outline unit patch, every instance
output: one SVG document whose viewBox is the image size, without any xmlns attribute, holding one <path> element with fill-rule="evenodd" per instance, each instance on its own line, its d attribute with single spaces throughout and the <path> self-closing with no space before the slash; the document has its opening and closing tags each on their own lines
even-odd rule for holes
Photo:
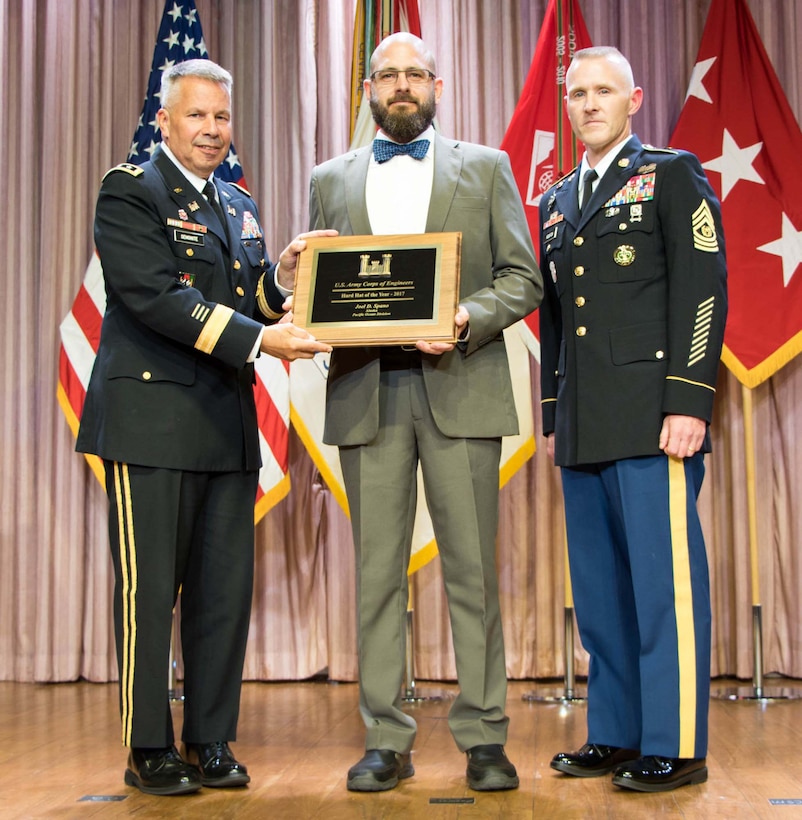
<svg viewBox="0 0 802 820">
<path fill-rule="evenodd" d="M 263 235 L 259 224 L 251 212 L 247 210 L 243 210 L 243 224 L 242 228 L 241 239 L 257 239 L 262 238 Z"/>
</svg>

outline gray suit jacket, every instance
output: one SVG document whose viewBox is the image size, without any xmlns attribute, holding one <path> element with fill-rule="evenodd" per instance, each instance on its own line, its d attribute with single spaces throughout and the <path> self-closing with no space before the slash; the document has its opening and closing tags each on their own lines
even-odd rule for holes
<svg viewBox="0 0 802 820">
<path fill-rule="evenodd" d="M 449 437 L 496 437 L 518 433 L 518 424 L 502 330 L 534 310 L 542 299 L 543 285 L 521 201 L 506 153 L 482 146 L 436 136 L 434 144 L 434 176 L 426 232 L 462 231 L 460 302 L 470 314 L 470 341 L 441 356 L 422 355 L 422 368 L 431 409 L 440 432 Z M 379 399 L 380 347 L 337 348 L 332 355 L 328 381 L 324 442 L 341 446 L 366 444 L 376 436 L 379 423 Z M 372 147 L 365 147 L 327 161 L 313 170 L 310 195 L 310 229 L 335 228 L 343 235 L 362 235 L 372 233 L 365 201 L 365 185 Z"/>
</svg>

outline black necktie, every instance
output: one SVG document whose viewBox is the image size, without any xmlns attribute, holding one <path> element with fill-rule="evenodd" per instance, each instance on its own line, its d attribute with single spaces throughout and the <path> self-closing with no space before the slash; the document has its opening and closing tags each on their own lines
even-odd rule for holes
<svg viewBox="0 0 802 820">
<path fill-rule="evenodd" d="M 226 228 L 226 222 L 222 208 L 222 207 L 217 198 L 215 186 L 211 181 L 207 181 L 202 192 L 214 210 L 221 224 L 221 227 Z"/>
<path fill-rule="evenodd" d="M 404 144 L 400 144 L 381 139 L 375 139 L 373 143 L 373 152 L 377 163 L 381 164 L 400 154 L 412 156 L 414 159 L 421 160 L 426 156 L 430 144 L 430 140 L 417 140 L 413 142 Z"/>
<path fill-rule="evenodd" d="M 582 197 L 580 207 L 580 213 L 582 212 L 592 195 L 593 191 L 593 184 L 598 175 L 596 171 L 590 168 L 585 174 L 583 181 Z"/>
</svg>

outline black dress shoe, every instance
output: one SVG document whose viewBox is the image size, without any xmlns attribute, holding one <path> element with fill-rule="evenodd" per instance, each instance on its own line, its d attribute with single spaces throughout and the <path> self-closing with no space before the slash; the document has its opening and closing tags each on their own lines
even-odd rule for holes
<svg viewBox="0 0 802 820">
<path fill-rule="evenodd" d="M 226 741 L 217 741 L 203 744 L 185 743 L 185 758 L 199 768 L 203 785 L 209 787 L 233 787 L 246 785 L 250 780 L 246 767 L 235 759 Z"/>
<path fill-rule="evenodd" d="M 410 754 L 403 754 L 387 749 L 373 749 L 367 751 L 361 760 L 349 769 L 347 780 L 347 790 L 371 792 L 389 790 L 395 787 L 400 779 L 408 778 L 414 775 Z"/>
<path fill-rule="evenodd" d="M 609 773 L 624 763 L 636 759 L 639 755 L 639 751 L 618 747 L 587 743 L 577 751 L 559 753 L 554 756 L 550 764 L 553 769 L 576 777 L 596 777 Z"/>
<path fill-rule="evenodd" d="M 124 778 L 126 784 L 137 788 L 146 793 L 157 795 L 176 795 L 192 793 L 199 790 L 202 785 L 199 770 L 181 758 L 174 746 L 164 748 L 151 749 L 143 748 L 132 748 L 129 754 L 128 763 Z"/>
<path fill-rule="evenodd" d="M 613 784 L 622 787 L 644 792 L 657 792 L 668 791 L 687 784 L 693 785 L 707 782 L 708 774 L 705 758 L 692 759 L 645 756 L 617 768 L 612 779 Z"/>
<path fill-rule="evenodd" d="M 517 788 L 520 784 L 515 767 L 508 759 L 501 744 L 485 744 L 473 747 L 466 752 L 468 761 L 466 774 L 469 787 L 474 790 L 481 791 L 491 791 Z"/>
</svg>

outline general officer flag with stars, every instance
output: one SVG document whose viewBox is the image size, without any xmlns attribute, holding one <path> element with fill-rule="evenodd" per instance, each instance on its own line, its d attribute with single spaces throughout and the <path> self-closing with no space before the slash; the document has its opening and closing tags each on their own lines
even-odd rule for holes
<svg viewBox="0 0 802 820">
<path fill-rule="evenodd" d="M 729 309 L 721 360 L 745 387 L 756 387 L 802 351 L 802 189 L 799 184 L 802 134 L 766 52 L 745 0 L 712 0 L 684 105 L 670 143 L 674 147 L 686 149 L 697 154 L 721 203 L 723 224 L 727 239 Z"/>
<path fill-rule="evenodd" d="M 102 267 L 95 252 L 87 267 L 82 285 L 70 310 L 60 326 L 62 344 L 59 359 L 58 399 L 73 434 L 77 435 L 86 392 L 100 338 L 101 323 L 106 304 Z M 260 356 L 255 360 L 256 382 L 254 386 L 262 459 L 255 509 L 256 521 L 288 493 L 289 487 L 288 462 L 289 372 L 287 363 L 270 356 Z M 167 0 L 158 33 L 143 107 L 125 160 L 138 165 L 148 161 L 161 138 L 155 115 L 160 107 L 160 87 L 162 71 L 176 63 L 190 59 L 209 58 L 194 0 Z M 232 142 L 227 158 L 214 173 L 225 181 L 244 185 L 243 171 Z M 102 462 L 97 456 L 87 455 L 87 460 L 101 483 L 105 482 Z"/>
</svg>

